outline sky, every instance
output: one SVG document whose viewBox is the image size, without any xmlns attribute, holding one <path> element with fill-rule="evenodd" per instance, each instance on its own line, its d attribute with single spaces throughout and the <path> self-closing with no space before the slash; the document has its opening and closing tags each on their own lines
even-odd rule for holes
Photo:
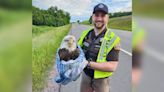
<svg viewBox="0 0 164 92">
<path fill-rule="evenodd" d="M 73 22 L 77 22 L 75 21 L 80 20 L 80 22 L 86 20 L 90 19 L 89 18 L 92 14 L 94 6 L 98 4 L 99 3 L 103 3 L 107 5 L 109 10 L 109 13 L 117 12 L 122 11 L 132 11 L 132 1 L 130 0 L 33 0 L 32 3 L 32 5 L 37 7 L 41 9 L 47 9 L 52 6 L 57 6 L 58 8 L 63 10 L 69 12 L 71 16 L 71 20 L 69 21 Z"/>
</svg>

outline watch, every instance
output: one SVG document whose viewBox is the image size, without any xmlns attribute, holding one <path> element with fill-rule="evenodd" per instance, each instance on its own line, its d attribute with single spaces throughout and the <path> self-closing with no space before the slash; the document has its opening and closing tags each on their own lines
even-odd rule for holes
<svg viewBox="0 0 164 92">
<path fill-rule="evenodd" d="M 91 68 L 91 62 L 90 64 L 91 60 L 88 60 L 87 68 Z"/>
</svg>

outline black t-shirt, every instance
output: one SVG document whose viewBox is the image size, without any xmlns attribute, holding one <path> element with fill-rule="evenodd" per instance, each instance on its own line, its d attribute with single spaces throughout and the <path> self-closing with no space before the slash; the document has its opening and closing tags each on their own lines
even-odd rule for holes
<svg viewBox="0 0 164 92">
<path fill-rule="evenodd" d="M 102 41 L 103 38 L 106 32 L 106 29 L 102 31 L 99 35 L 96 36 L 94 30 L 92 29 L 86 36 L 84 40 L 83 41 L 83 46 L 82 48 L 85 54 L 85 56 L 87 60 L 96 61 L 97 59 L 98 54 Z M 119 53 L 119 51 L 114 49 L 113 47 L 112 50 L 107 54 L 106 59 L 108 62 L 113 61 L 118 61 Z M 87 75 L 91 77 L 92 79 L 94 76 L 94 71 L 93 69 L 85 68 L 84 71 L 86 74 Z"/>
</svg>

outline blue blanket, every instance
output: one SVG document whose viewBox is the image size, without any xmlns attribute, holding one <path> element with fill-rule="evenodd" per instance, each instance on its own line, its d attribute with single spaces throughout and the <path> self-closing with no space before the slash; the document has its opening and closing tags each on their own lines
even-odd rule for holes
<svg viewBox="0 0 164 92">
<path fill-rule="evenodd" d="M 87 60 L 86 62 L 85 56 L 83 52 L 83 51 L 79 45 L 78 44 L 79 51 L 80 49 L 80 53 L 78 57 L 79 58 L 77 58 L 74 60 L 70 60 L 66 62 L 67 61 L 61 60 L 60 59 L 60 58 L 58 54 L 59 49 L 57 50 L 56 57 L 56 65 L 58 74 L 57 75 L 55 78 L 55 80 L 56 82 L 61 84 L 64 85 L 65 85 L 72 81 L 76 81 L 79 77 L 83 70 L 87 65 Z"/>
</svg>

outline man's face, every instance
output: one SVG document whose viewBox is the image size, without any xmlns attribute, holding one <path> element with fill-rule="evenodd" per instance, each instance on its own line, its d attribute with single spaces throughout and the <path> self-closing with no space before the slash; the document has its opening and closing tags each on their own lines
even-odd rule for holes
<svg viewBox="0 0 164 92">
<path fill-rule="evenodd" d="M 108 14 L 106 14 L 100 11 L 98 11 L 96 12 L 92 15 L 92 20 L 94 25 L 97 29 L 101 29 L 102 27 L 106 26 L 106 25 L 108 22 L 108 17 L 109 19 Z"/>
</svg>

